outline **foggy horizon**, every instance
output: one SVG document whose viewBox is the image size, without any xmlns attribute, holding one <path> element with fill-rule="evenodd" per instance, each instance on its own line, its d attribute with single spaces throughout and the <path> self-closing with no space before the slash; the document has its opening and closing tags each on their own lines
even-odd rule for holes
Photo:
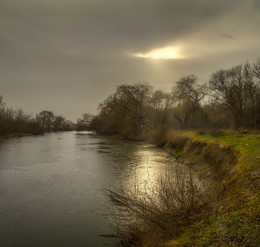
<svg viewBox="0 0 260 247">
<path fill-rule="evenodd" d="M 115 87 L 124 84 L 134 84 L 140 82 L 148 82 L 156 89 L 169 91 L 181 77 L 194 74 L 198 77 L 198 81 L 203 83 L 209 80 L 212 73 L 222 68 L 226 69 L 246 61 L 253 62 L 259 57 L 260 31 L 260 1 L 254 0 L 208 1 L 204 0 L 164 1 L 150 0 L 139 1 L 99 0 L 63 0 L 59 2 L 34 0 L 11 1 L 0 1 L 0 47 L 1 51 L 0 64 L 0 87 L 1 93 L 8 105 L 15 108 L 20 107 L 27 113 L 36 114 L 43 110 L 50 110 L 75 122 L 83 113 L 95 114 L 99 104 L 115 91 Z"/>
</svg>

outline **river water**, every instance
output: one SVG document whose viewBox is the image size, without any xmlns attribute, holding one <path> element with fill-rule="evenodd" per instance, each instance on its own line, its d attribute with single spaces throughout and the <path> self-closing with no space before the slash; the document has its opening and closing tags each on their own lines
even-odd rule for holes
<svg viewBox="0 0 260 247">
<path fill-rule="evenodd" d="M 109 214 L 109 204 L 101 189 L 115 187 L 133 188 L 136 183 L 151 186 L 157 181 L 158 176 L 162 176 L 167 172 L 171 172 L 175 164 L 173 158 L 166 152 L 148 143 L 116 140 L 98 136 L 92 133 L 63 132 L 46 134 L 42 136 L 32 136 L 10 139 L 0 143 L 0 247 L 7 247 L 84 247 L 116 246 L 116 240 L 108 239 L 99 236 L 113 233 L 109 218 L 105 217 Z"/>
</svg>

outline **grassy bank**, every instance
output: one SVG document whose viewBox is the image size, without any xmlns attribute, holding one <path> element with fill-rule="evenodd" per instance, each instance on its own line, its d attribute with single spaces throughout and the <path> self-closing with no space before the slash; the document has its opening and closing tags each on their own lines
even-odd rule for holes
<svg viewBox="0 0 260 247">
<path fill-rule="evenodd" d="M 203 191 L 198 191 L 190 179 L 188 183 L 188 188 L 182 180 L 180 185 L 179 181 L 172 183 L 168 178 L 159 185 L 159 191 L 154 190 L 152 197 L 147 194 L 134 194 L 124 191 L 119 192 L 109 191 L 108 195 L 120 214 L 123 215 L 123 220 L 127 219 L 127 223 L 133 221 L 134 224 L 124 224 L 123 235 L 119 236 L 123 240 L 124 246 L 163 246 L 167 247 L 178 246 L 259 246 L 260 242 L 259 236 L 260 194 L 259 190 L 260 186 L 259 180 L 260 176 L 260 134 L 242 134 L 233 133 L 212 135 L 200 134 L 193 132 L 176 132 L 169 130 L 163 130 L 153 137 L 158 146 L 166 147 L 177 159 L 182 160 L 196 171 L 203 181 L 207 182 Z M 125 223 L 119 219 L 119 228 Z M 180 203 L 176 203 L 176 199 L 181 198 Z M 191 191 L 189 186 L 195 189 Z M 191 201 L 196 198 L 195 202 Z"/>
<path fill-rule="evenodd" d="M 167 242 L 165 246 L 259 246 L 260 242 L 259 234 L 260 202 L 259 182 L 260 174 L 260 134 L 236 134 L 212 136 L 213 135 L 200 135 L 193 132 L 183 132 L 176 135 L 175 140 L 170 140 L 167 144 L 168 147 L 173 147 L 177 157 L 187 159 L 204 178 L 210 178 L 212 182 L 208 188 L 214 208 L 213 213 L 208 221 L 197 222 L 186 229 L 179 237 Z"/>
</svg>

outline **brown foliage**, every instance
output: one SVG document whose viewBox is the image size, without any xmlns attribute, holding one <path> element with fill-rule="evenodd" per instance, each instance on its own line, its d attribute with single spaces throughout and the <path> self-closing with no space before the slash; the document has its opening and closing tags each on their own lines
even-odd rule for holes
<svg viewBox="0 0 260 247">
<path fill-rule="evenodd" d="M 116 190 L 106 189 L 105 193 L 108 197 L 113 207 L 112 216 L 116 225 L 116 237 L 120 238 L 126 246 L 142 241 L 149 246 L 159 246 L 161 240 L 171 237 L 178 236 L 184 228 L 188 226 L 194 222 L 206 217 L 211 210 L 208 202 L 204 200 L 201 192 L 192 175 L 188 175 L 180 170 L 176 170 L 176 174 L 172 176 L 168 175 L 158 180 L 157 184 L 142 190 L 137 186 L 132 190 L 126 190 L 122 188 Z"/>
</svg>

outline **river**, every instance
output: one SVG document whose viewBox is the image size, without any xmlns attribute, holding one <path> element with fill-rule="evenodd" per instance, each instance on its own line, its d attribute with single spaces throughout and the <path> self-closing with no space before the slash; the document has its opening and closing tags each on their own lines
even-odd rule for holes
<svg viewBox="0 0 260 247">
<path fill-rule="evenodd" d="M 147 184 L 151 185 L 163 174 L 172 170 L 174 166 L 174 159 L 165 151 L 145 142 L 124 141 L 103 137 L 87 132 L 62 132 L 60 133 L 51 133 L 40 136 L 30 136 L 10 139 L 0 143 L 0 247 L 7 247 L 84 247 L 116 246 L 115 240 L 100 237 L 100 235 L 113 234 L 110 219 L 106 217 L 109 213 L 109 204 L 101 189 L 115 187 L 133 188 L 136 183 L 146 186 Z"/>
</svg>

